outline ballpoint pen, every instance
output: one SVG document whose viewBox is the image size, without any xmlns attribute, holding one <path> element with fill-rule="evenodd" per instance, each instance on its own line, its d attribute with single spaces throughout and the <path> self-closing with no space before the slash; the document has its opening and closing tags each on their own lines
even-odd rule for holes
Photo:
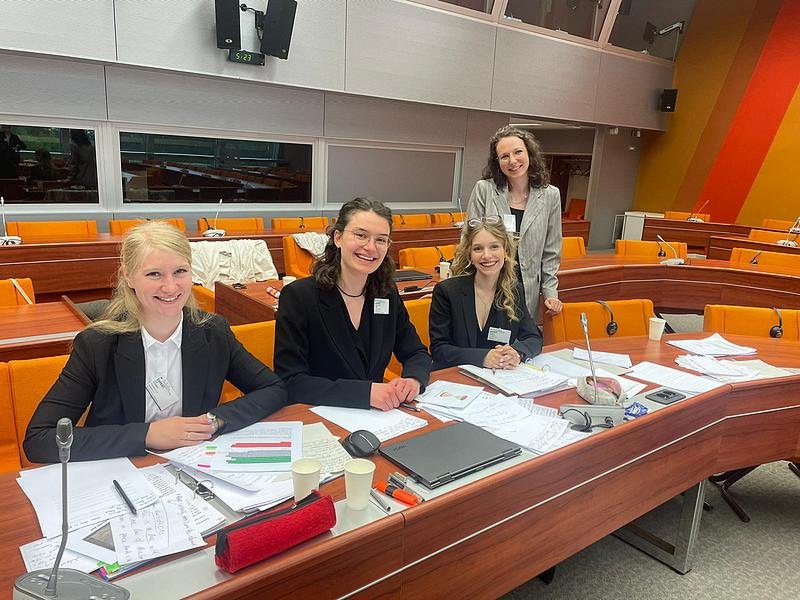
<svg viewBox="0 0 800 600">
<path fill-rule="evenodd" d="M 391 508 L 381 497 L 376 491 L 375 488 L 370 488 L 370 495 L 380 507 L 382 510 L 388 514 L 391 510 Z"/>
<path fill-rule="evenodd" d="M 400 403 L 400 408 L 405 408 L 409 410 L 417 412 L 421 412 L 421 409 L 419 408 L 415 405 L 410 402 L 406 401 Z"/>
<path fill-rule="evenodd" d="M 136 515 L 137 511 L 131 500 L 129 498 L 120 484 L 115 478 L 113 484 L 115 488 L 121 497 L 130 510 L 132 514 Z"/>
</svg>

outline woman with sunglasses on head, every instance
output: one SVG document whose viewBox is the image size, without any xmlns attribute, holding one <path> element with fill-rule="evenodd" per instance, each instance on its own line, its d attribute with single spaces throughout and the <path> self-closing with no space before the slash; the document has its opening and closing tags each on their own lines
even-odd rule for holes
<svg viewBox="0 0 800 600">
<path fill-rule="evenodd" d="M 401 402 L 413 400 L 428 382 L 432 360 L 410 320 L 393 279 L 394 265 L 388 254 L 392 224 L 391 211 L 376 199 L 357 198 L 341 206 L 337 221 L 330 229 L 324 255 L 313 264 L 312 276 L 287 285 L 281 293 L 276 326 L 275 369 L 288 386 L 290 402 L 387 410 L 398 407 Z M 403 365 L 403 376 L 383 384 L 384 372 L 393 353 Z"/>
<path fill-rule="evenodd" d="M 523 286 L 517 279 L 514 260 L 514 241 L 497 215 L 468 220 L 451 267 L 452 277 L 437 284 L 434 289 L 429 319 L 431 346 L 435 369 L 445 368 L 461 364 L 469 364 L 495 369 L 512 369 L 525 360 L 538 354 L 542 347 L 542 337 L 526 306 Z"/>
<path fill-rule="evenodd" d="M 284 406 L 288 396 L 279 378 L 243 347 L 222 317 L 200 312 L 192 294 L 190 245 L 184 233 L 164 222 L 151 221 L 130 229 L 122 245 L 117 287 L 102 319 L 93 323 L 75 337 L 72 352 L 60 376 L 38 406 L 28 426 L 23 450 L 32 462 L 59 462 L 56 441 L 57 422 L 66 416 L 76 424 L 88 407 L 85 426 L 73 428 L 72 460 L 93 460 L 146 454 L 146 449 L 169 450 L 208 440 L 217 432 L 231 432 L 256 422 Z M 244 393 L 239 399 L 218 406 L 224 381 L 228 380 Z"/>
<path fill-rule="evenodd" d="M 503 219 L 507 229 L 517 234 L 517 274 L 524 284 L 528 308 L 535 321 L 539 322 L 539 296 L 543 296 L 547 314 L 558 314 L 563 307 L 558 298 L 558 285 L 557 274 L 560 264 L 562 238 L 561 227 L 561 205 L 559 189 L 549 184 L 549 175 L 539 146 L 532 134 L 516 127 L 506 126 L 499 129 L 490 140 L 489 158 L 481 180 L 477 182 L 472 192 L 467 211 L 468 218 L 496 215 Z"/>
</svg>

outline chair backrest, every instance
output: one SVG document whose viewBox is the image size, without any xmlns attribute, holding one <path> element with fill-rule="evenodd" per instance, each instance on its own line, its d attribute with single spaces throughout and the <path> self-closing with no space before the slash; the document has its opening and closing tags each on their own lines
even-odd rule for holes
<svg viewBox="0 0 800 600">
<path fill-rule="evenodd" d="M 780 323 L 776 310 L 772 308 L 724 305 L 706 305 L 704 311 L 703 331 L 711 332 L 770 337 L 770 330 Z M 800 310 L 780 309 L 782 333 L 781 339 L 796 341 L 800 340 Z"/>
<path fill-rule="evenodd" d="M 275 321 L 262 322 L 231 326 L 231 329 L 236 337 L 250 353 L 271 369 L 274 369 Z M 228 402 L 241 396 L 242 392 L 227 380 L 223 386 L 221 402 Z"/>
<path fill-rule="evenodd" d="M 792 270 L 800 270 L 800 255 L 782 252 L 771 252 L 742 248 L 733 248 L 731 254 L 729 261 L 731 265 L 754 264 L 765 265 L 779 267 L 786 267 Z M 755 259 L 755 263 L 751 262 Z"/>
<path fill-rule="evenodd" d="M 393 214 L 393 226 L 425 226 L 431 224 L 431 215 L 427 214 Z"/>
<path fill-rule="evenodd" d="M 272 229 L 277 230 L 296 230 L 300 229 L 302 224 L 303 229 L 312 230 L 324 230 L 328 225 L 329 221 L 328 217 L 314 216 L 308 217 L 272 218 L 271 225 Z"/>
<path fill-rule="evenodd" d="M 712 219 L 710 213 L 696 213 L 677 211 L 665 211 L 664 216 L 665 219 L 674 220 L 686 220 L 690 217 L 696 217 L 703 220 L 704 222 L 708 222 Z"/>
<path fill-rule="evenodd" d="M 570 219 L 574 219 L 579 220 L 584 219 L 586 206 L 586 199 L 572 198 L 569 203 L 567 210 L 566 217 Z"/>
<path fill-rule="evenodd" d="M 775 219 L 767 218 L 762 219 L 762 227 L 768 229 L 772 229 L 783 230 L 787 231 L 794 225 L 795 221 L 790 221 Z"/>
<path fill-rule="evenodd" d="M 466 212 L 449 212 L 447 213 L 433 213 L 431 216 L 432 220 L 432 224 L 445 226 L 450 225 L 456 222 L 463 222 L 466 218 Z"/>
<path fill-rule="evenodd" d="M 32 464 L 25 455 L 22 446 L 28 424 L 35 410 L 47 392 L 57 379 L 68 359 L 67 355 L 16 361 L 10 361 L 8 364 L 12 397 L 14 406 L 14 418 L 16 425 L 19 457 L 23 467 Z"/>
<path fill-rule="evenodd" d="M 10 279 L 0 280 L 0 306 L 5 306 L 26 305 L 28 303 Z M 28 296 L 33 303 L 35 303 L 35 297 L 33 285 L 30 278 L 16 278 L 16 281 Z"/>
<path fill-rule="evenodd" d="M 412 247 L 399 250 L 399 268 L 432 268 L 438 265 L 442 261 L 442 257 L 449 261 L 453 259 L 456 247 L 456 244 L 427 247 Z"/>
<path fill-rule="evenodd" d="M 607 308 L 598 302 L 563 303 L 562 313 L 552 316 L 545 315 L 543 319 L 545 344 L 567 341 L 583 341 L 584 335 L 580 320 L 580 313 L 587 313 L 589 338 L 609 338 L 607 327 L 612 318 Z M 607 303 L 619 328 L 613 337 L 649 335 L 649 319 L 655 316 L 652 300 L 646 299 L 607 301 Z"/>
<path fill-rule="evenodd" d="M 201 310 L 210 313 L 215 313 L 215 292 L 199 284 L 192 285 L 192 292 Z"/>
<path fill-rule="evenodd" d="M 212 218 L 201 218 L 197 220 L 197 227 L 198 231 L 202 232 L 211 228 L 222 229 L 235 233 L 256 233 L 264 231 L 264 221 L 262 217 L 239 218 L 220 218 L 216 219 Z"/>
<path fill-rule="evenodd" d="M 409 314 L 410 321 L 414 326 L 423 344 L 428 348 L 430 347 L 429 322 L 429 313 L 432 299 L 428 296 L 423 298 L 405 301 L 404 303 Z M 402 372 L 402 366 L 393 354 L 390 362 L 385 371 L 384 377 L 388 380 L 401 376 Z"/>
<path fill-rule="evenodd" d="M 57 237 L 61 235 L 83 235 L 90 236 L 98 233 L 96 220 L 82 220 L 80 221 L 59 221 L 7 222 L 8 235 L 14 235 L 21 236 L 23 239 L 27 236 L 38 236 Z"/>
<path fill-rule="evenodd" d="M 687 244 L 684 242 L 677 242 L 669 241 L 669 246 L 661 242 L 652 241 L 630 240 L 616 240 L 615 245 L 615 254 L 622 256 L 637 256 L 658 257 L 661 246 L 666 254 L 665 258 L 674 258 L 674 255 L 668 246 L 672 247 L 680 258 L 686 259 L 688 254 Z"/>
<path fill-rule="evenodd" d="M 779 241 L 788 239 L 797 241 L 800 246 L 800 236 L 796 236 L 787 232 L 770 231 L 757 229 L 751 229 L 748 238 L 753 241 L 756 241 L 775 244 Z"/>
<path fill-rule="evenodd" d="M 129 219 L 123 220 L 117 219 L 109 220 L 109 230 L 111 234 L 120 235 L 125 234 L 129 229 L 145 222 L 143 219 Z M 186 231 L 186 226 L 183 218 L 166 218 L 162 219 L 156 219 L 171 224 L 182 231 Z"/>
<path fill-rule="evenodd" d="M 313 261 L 313 257 L 311 253 L 301 248 L 291 234 L 283 237 L 282 243 L 284 254 L 284 266 L 285 274 L 299 278 L 310 277 Z"/>
<path fill-rule="evenodd" d="M 562 249 L 561 254 L 562 258 L 574 258 L 586 256 L 585 244 L 582 237 L 564 237 L 562 240 Z"/>
<path fill-rule="evenodd" d="M 0 473 L 18 470 L 21 466 L 19 445 L 14 416 L 14 406 L 12 396 L 8 366 L 7 363 L 0 363 L 0 415 L 3 415 L 0 419 Z"/>
</svg>

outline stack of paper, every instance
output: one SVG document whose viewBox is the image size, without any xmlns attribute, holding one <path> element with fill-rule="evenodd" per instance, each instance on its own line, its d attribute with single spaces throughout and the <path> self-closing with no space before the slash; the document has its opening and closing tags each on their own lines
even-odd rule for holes
<svg viewBox="0 0 800 600">
<path fill-rule="evenodd" d="M 627 369 L 632 367 L 630 356 L 626 354 L 622 354 L 606 352 L 592 351 L 592 361 L 596 364 L 607 364 Z M 585 349 L 576 347 L 573 351 L 573 357 L 583 361 L 589 361 L 589 353 Z"/>
<path fill-rule="evenodd" d="M 730 342 L 717 333 L 700 340 L 669 340 L 667 343 L 691 353 L 699 355 L 716 356 L 739 356 L 752 355 L 757 353 L 756 349 L 750 347 L 740 346 Z"/>
<path fill-rule="evenodd" d="M 532 396 L 566 386 L 567 378 L 555 373 L 543 371 L 531 365 L 522 363 L 514 369 L 495 370 L 471 365 L 459 365 L 460 369 L 468 375 L 499 390 L 507 395 L 526 396 Z"/>
<path fill-rule="evenodd" d="M 362 409 L 322 406 L 311 408 L 311 411 L 326 419 L 351 432 L 364 429 L 371 432 L 382 442 L 426 426 L 428 421 L 408 414 L 398 409 L 383 411 L 375 409 L 366 410 Z"/>
<path fill-rule="evenodd" d="M 634 366 L 629 374 L 635 378 L 655 383 L 684 393 L 688 396 L 706 392 L 722 385 L 719 381 L 698 376 L 649 362 L 643 362 Z"/>
<path fill-rule="evenodd" d="M 420 394 L 416 399 L 418 403 L 448 408 L 463 408 L 469 405 L 477 396 L 483 392 L 482 386 L 473 386 L 445 381 L 443 380 L 437 380 L 429 385 L 423 394 Z"/>
<path fill-rule="evenodd" d="M 590 367 L 576 364 L 557 356 L 553 353 L 545 353 L 534 358 L 534 364 L 539 367 L 562 376 L 568 377 L 567 382 L 570 387 L 577 387 L 577 378 L 591 375 Z M 646 385 L 615 374 L 600 368 L 596 368 L 596 376 L 615 379 L 626 393 L 627 397 L 632 397 L 645 389 Z M 626 355 L 622 355 L 606 353 L 614 357 L 624 357 L 627 361 L 622 358 L 613 359 L 621 364 L 626 362 L 630 367 L 630 358 Z M 577 359 L 581 354 L 576 347 Z"/>
<path fill-rule="evenodd" d="M 719 360 L 712 356 L 680 355 L 674 361 L 681 367 L 707 375 L 726 382 L 737 381 L 747 381 L 756 379 L 760 377 L 759 372 L 741 365 L 736 361 L 730 360 Z"/>
</svg>

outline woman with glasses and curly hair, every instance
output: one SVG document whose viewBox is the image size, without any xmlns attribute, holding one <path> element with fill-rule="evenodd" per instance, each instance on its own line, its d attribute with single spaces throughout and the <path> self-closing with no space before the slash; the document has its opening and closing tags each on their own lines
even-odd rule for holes
<svg viewBox="0 0 800 600">
<path fill-rule="evenodd" d="M 511 369 L 540 352 L 542 347 L 542 337 L 526 306 L 524 290 L 515 273 L 514 240 L 505 228 L 499 215 L 468 220 L 451 267 L 452 277 L 437 284 L 434 289 L 429 319 L 431 346 L 435 370 L 461 364 L 469 364 L 495 369 Z"/>
<path fill-rule="evenodd" d="M 392 212 L 379 201 L 367 198 L 357 198 L 341 206 L 337 222 L 330 228 L 325 253 L 312 267 L 312 276 L 290 284 L 281 293 L 276 325 L 275 370 L 288 386 L 290 402 L 387 410 L 398 407 L 401 402 L 413 400 L 428 382 L 432 360 L 410 320 L 393 279 L 394 265 L 388 254 L 392 224 Z M 403 376 L 383 384 L 384 372 L 393 353 L 403 365 Z"/>
<path fill-rule="evenodd" d="M 539 146 L 532 134 L 516 127 L 506 126 L 499 129 L 490 139 L 489 158 L 481 180 L 477 182 L 472 192 L 467 211 L 467 218 L 495 215 L 501 218 L 509 231 L 515 232 L 517 239 L 517 274 L 524 284 L 528 308 L 535 321 L 539 322 L 539 296 L 543 296 L 547 314 L 558 314 L 563 306 L 558 299 L 558 285 L 557 274 L 560 264 L 562 238 L 560 193 L 557 188 L 549 184 L 549 175 Z"/>
</svg>

